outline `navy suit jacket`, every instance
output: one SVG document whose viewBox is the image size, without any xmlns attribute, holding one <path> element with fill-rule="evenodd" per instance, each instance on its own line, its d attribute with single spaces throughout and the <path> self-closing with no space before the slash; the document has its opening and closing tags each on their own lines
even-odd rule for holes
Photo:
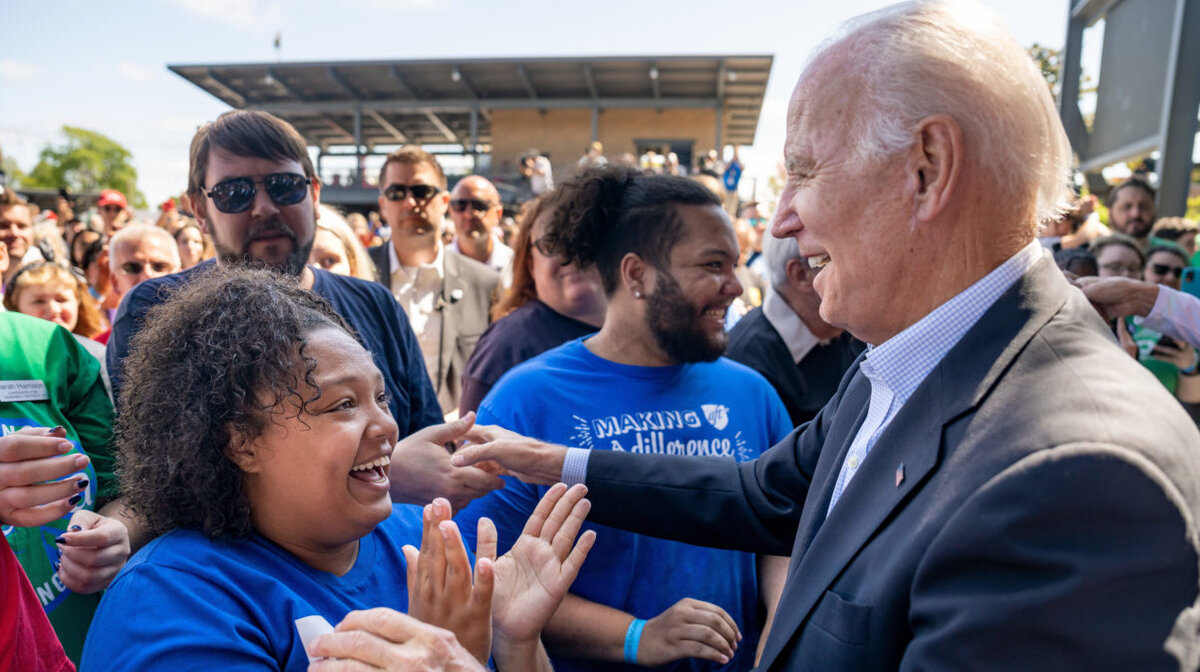
<svg viewBox="0 0 1200 672">
<path fill-rule="evenodd" d="M 591 452 L 587 478 L 594 522 L 695 543 L 792 556 L 788 578 L 759 668 L 765 670 L 1179 670 L 1172 654 L 1199 660 L 1195 606 L 1200 578 L 1196 522 L 1200 507 L 1200 435 L 1176 402 L 1154 378 L 1116 346 L 1092 308 L 1046 257 L 1005 293 L 936 367 L 890 423 L 828 517 L 826 511 L 844 457 L 866 413 L 871 387 L 855 363 L 825 409 L 754 463 L 728 464 L 704 459 Z"/>
</svg>

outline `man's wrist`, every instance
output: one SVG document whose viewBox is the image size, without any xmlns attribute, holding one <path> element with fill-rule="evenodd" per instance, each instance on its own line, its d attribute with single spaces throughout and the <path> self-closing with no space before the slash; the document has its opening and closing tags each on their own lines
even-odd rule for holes
<svg viewBox="0 0 1200 672">
<path fill-rule="evenodd" d="M 568 447 L 563 462 L 561 478 L 562 482 L 569 486 L 577 484 L 584 484 L 586 480 L 588 458 L 590 454 L 590 450 L 579 448 L 572 448 Z"/>
</svg>

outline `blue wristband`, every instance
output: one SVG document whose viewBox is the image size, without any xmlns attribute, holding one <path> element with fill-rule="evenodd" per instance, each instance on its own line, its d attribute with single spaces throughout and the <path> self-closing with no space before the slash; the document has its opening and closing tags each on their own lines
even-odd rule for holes
<svg viewBox="0 0 1200 672">
<path fill-rule="evenodd" d="M 626 633 L 624 645 L 624 661 L 631 664 L 637 664 L 637 655 L 642 631 L 647 621 L 643 619 L 635 618 L 630 624 Z"/>
</svg>

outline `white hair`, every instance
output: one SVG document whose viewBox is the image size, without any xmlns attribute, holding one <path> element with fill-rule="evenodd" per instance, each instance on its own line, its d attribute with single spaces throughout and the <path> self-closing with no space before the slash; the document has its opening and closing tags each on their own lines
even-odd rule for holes
<svg viewBox="0 0 1200 672">
<path fill-rule="evenodd" d="M 144 238 L 157 238 L 163 243 L 164 248 L 177 266 L 181 265 L 178 250 L 178 245 L 173 236 L 164 229 L 150 224 L 139 223 L 129 225 L 119 230 L 110 238 L 108 243 L 110 268 L 114 272 L 118 270 L 116 249 L 125 244 L 135 245 Z"/>
<path fill-rule="evenodd" d="M 1029 55 L 1021 48 L 998 15 L 972 2 L 951 2 L 944 0 L 918 0 L 895 5 L 852 19 L 843 29 L 843 35 L 823 45 L 813 57 L 813 63 L 836 49 L 844 59 L 834 75 L 843 80 L 851 78 L 865 104 L 849 130 L 851 137 L 857 137 L 856 158 L 871 160 L 887 159 L 911 147 L 918 122 L 932 114 L 952 116 L 962 129 L 970 158 L 987 178 L 1002 202 L 1024 211 L 1032 209 L 1039 223 L 1054 220 L 1067 208 L 1070 198 L 1068 183 L 1073 156 L 1048 86 Z"/>
<path fill-rule="evenodd" d="M 800 258 L 799 246 L 793 238 L 778 238 L 768 233 L 763 238 L 762 247 L 770 285 L 778 291 L 779 288 L 788 286 L 787 267 L 789 261 Z"/>
</svg>

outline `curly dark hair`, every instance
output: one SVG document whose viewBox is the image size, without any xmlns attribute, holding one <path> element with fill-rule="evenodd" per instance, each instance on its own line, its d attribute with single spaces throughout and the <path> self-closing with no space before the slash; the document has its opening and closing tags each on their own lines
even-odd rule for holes
<svg viewBox="0 0 1200 672">
<path fill-rule="evenodd" d="M 133 338 L 116 422 L 117 474 L 126 504 L 145 519 L 156 535 L 178 528 L 199 530 L 209 537 L 246 537 L 251 531 L 250 507 L 243 490 L 243 473 L 227 454 L 234 436 L 253 441 L 283 408 L 282 403 L 292 398 L 300 413 L 311 400 L 300 395 L 304 382 L 315 387 L 312 375 L 317 363 L 305 355 L 308 334 L 327 327 L 353 332 L 322 297 L 300 287 L 296 280 L 265 269 L 235 265 L 218 265 L 196 276 L 147 313 L 142 330 Z M 299 376 L 297 364 L 303 362 L 304 372 Z"/>
<path fill-rule="evenodd" d="M 630 167 L 618 166 L 586 171 L 561 184 L 552 197 L 558 204 L 558 210 L 545 235 L 544 242 L 552 251 L 563 256 L 567 262 L 583 266 L 597 264 L 606 294 L 612 296 L 618 285 L 621 258 L 631 251 L 660 270 L 668 269 L 670 252 L 683 236 L 683 223 L 677 212 L 676 205 L 721 205 L 720 200 L 701 184 L 683 177 L 647 174 Z"/>
</svg>

